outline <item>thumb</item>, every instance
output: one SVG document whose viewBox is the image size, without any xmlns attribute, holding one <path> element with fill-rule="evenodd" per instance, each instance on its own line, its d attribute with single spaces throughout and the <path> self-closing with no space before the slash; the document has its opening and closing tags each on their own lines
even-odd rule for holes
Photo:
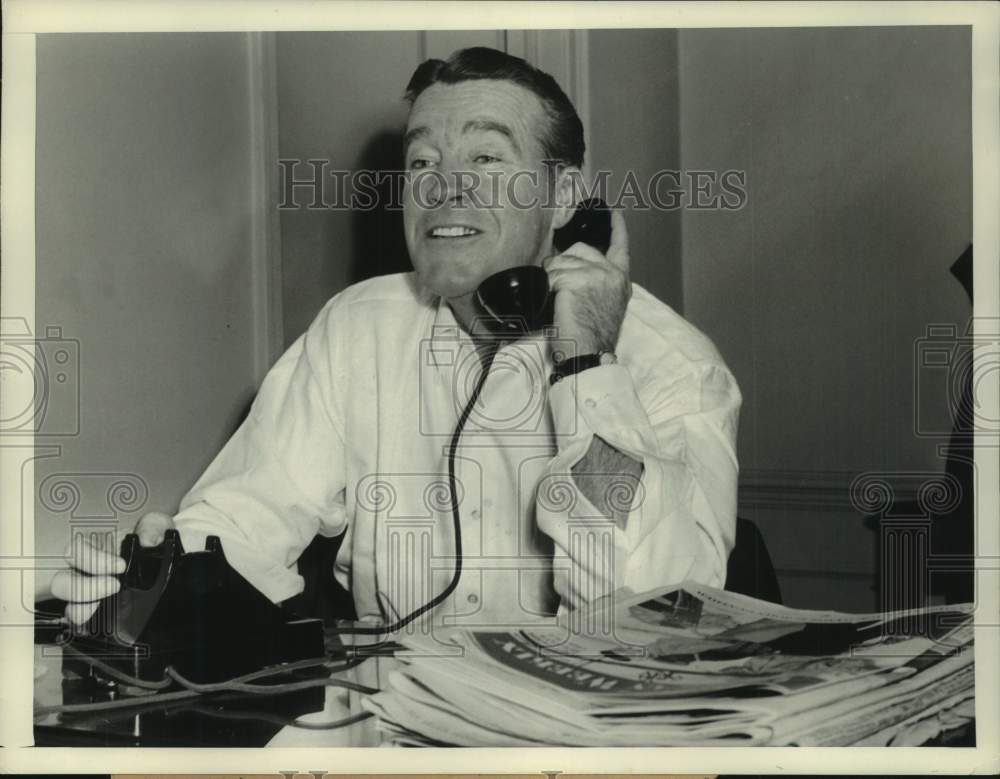
<svg viewBox="0 0 1000 779">
<path fill-rule="evenodd" d="M 144 547 L 156 546 L 163 542 L 166 531 L 175 527 L 172 517 L 162 512 L 150 512 L 143 516 L 136 526 L 135 531 L 139 538 L 140 545 Z"/>
<path fill-rule="evenodd" d="M 611 214 L 612 231 L 609 247 L 606 255 L 609 261 L 627 274 L 629 270 L 629 240 L 624 215 L 620 209 L 612 209 Z"/>
</svg>

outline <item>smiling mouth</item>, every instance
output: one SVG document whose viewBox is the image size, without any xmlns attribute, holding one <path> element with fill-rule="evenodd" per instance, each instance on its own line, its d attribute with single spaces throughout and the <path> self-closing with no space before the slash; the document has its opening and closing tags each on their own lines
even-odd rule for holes
<svg viewBox="0 0 1000 779">
<path fill-rule="evenodd" d="M 474 237 L 481 234 L 481 231 L 465 226 L 438 226 L 427 231 L 427 237 L 437 239 L 457 239 Z"/>
</svg>

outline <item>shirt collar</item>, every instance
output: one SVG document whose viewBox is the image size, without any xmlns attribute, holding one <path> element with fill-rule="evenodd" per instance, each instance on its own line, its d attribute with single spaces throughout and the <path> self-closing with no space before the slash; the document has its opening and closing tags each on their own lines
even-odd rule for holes
<svg viewBox="0 0 1000 779">
<path fill-rule="evenodd" d="M 437 296 L 436 309 L 432 324 L 431 339 L 437 341 L 448 341 L 452 342 L 459 341 L 471 342 L 471 338 L 459 324 L 451 308 L 443 297 Z"/>
</svg>

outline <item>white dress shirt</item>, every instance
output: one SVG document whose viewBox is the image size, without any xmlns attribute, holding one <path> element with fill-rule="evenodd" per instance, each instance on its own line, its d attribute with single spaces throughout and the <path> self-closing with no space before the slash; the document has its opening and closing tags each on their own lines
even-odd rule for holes
<svg viewBox="0 0 1000 779">
<path fill-rule="evenodd" d="M 691 579 L 723 587 L 727 557 L 734 541 L 737 479 L 735 442 L 741 397 L 735 381 L 709 339 L 636 284 L 616 348 L 618 364 L 592 368 L 549 387 L 551 331 L 501 347 L 461 440 L 456 459 L 463 570 L 458 588 L 435 612 L 435 619 L 462 626 L 515 625 L 563 606 L 572 608 L 623 586 L 637 591 Z M 279 602 L 303 590 L 295 561 L 316 534 L 345 535 L 334 574 L 352 593 L 360 617 L 392 620 L 426 603 L 450 582 L 456 560 L 446 455 L 454 427 L 482 367 L 469 337 L 457 324 L 449 306 L 417 286 L 414 274 L 397 274 L 356 284 L 334 297 L 267 374 L 247 418 L 185 498 L 175 519 L 187 549 L 202 548 L 206 534 L 219 535 L 230 564 L 273 601 Z M 644 464 L 640 485 L 630 491 L 616 474 L 607 475 L 610 502 L 624 501 L 629 513 L 623 530 L 601 514 L 577 488 L 570 469 L 586 454 L 594 435 Z"/>
</svg>

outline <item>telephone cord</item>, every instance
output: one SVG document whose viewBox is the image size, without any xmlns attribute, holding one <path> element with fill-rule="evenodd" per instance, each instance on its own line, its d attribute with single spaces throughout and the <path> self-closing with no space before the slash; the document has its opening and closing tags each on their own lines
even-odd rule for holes
<svg viewBox="0 0 1000 779">
<path fill-rule="evenodd" d="M 483 367 L 473 391 L 466 404 L 453 432 L 448 452 L 448 478 L 453 518 L 455 553 L 455 569 L 449 584 L 435 597 L 403 618 L 389 625 L 368 627 L 346 627 L 338 631 L 345 634 L 383 635 L 395 633 L 444 601 L 457 587 L 461 576 L 463 565 L 461 526 L 455 471 L 455 460 L 459 442 L 466 423 L 482 391 L 501 342 L 497 340 L 488 344 L 482 360 Z"/>
</svg>

